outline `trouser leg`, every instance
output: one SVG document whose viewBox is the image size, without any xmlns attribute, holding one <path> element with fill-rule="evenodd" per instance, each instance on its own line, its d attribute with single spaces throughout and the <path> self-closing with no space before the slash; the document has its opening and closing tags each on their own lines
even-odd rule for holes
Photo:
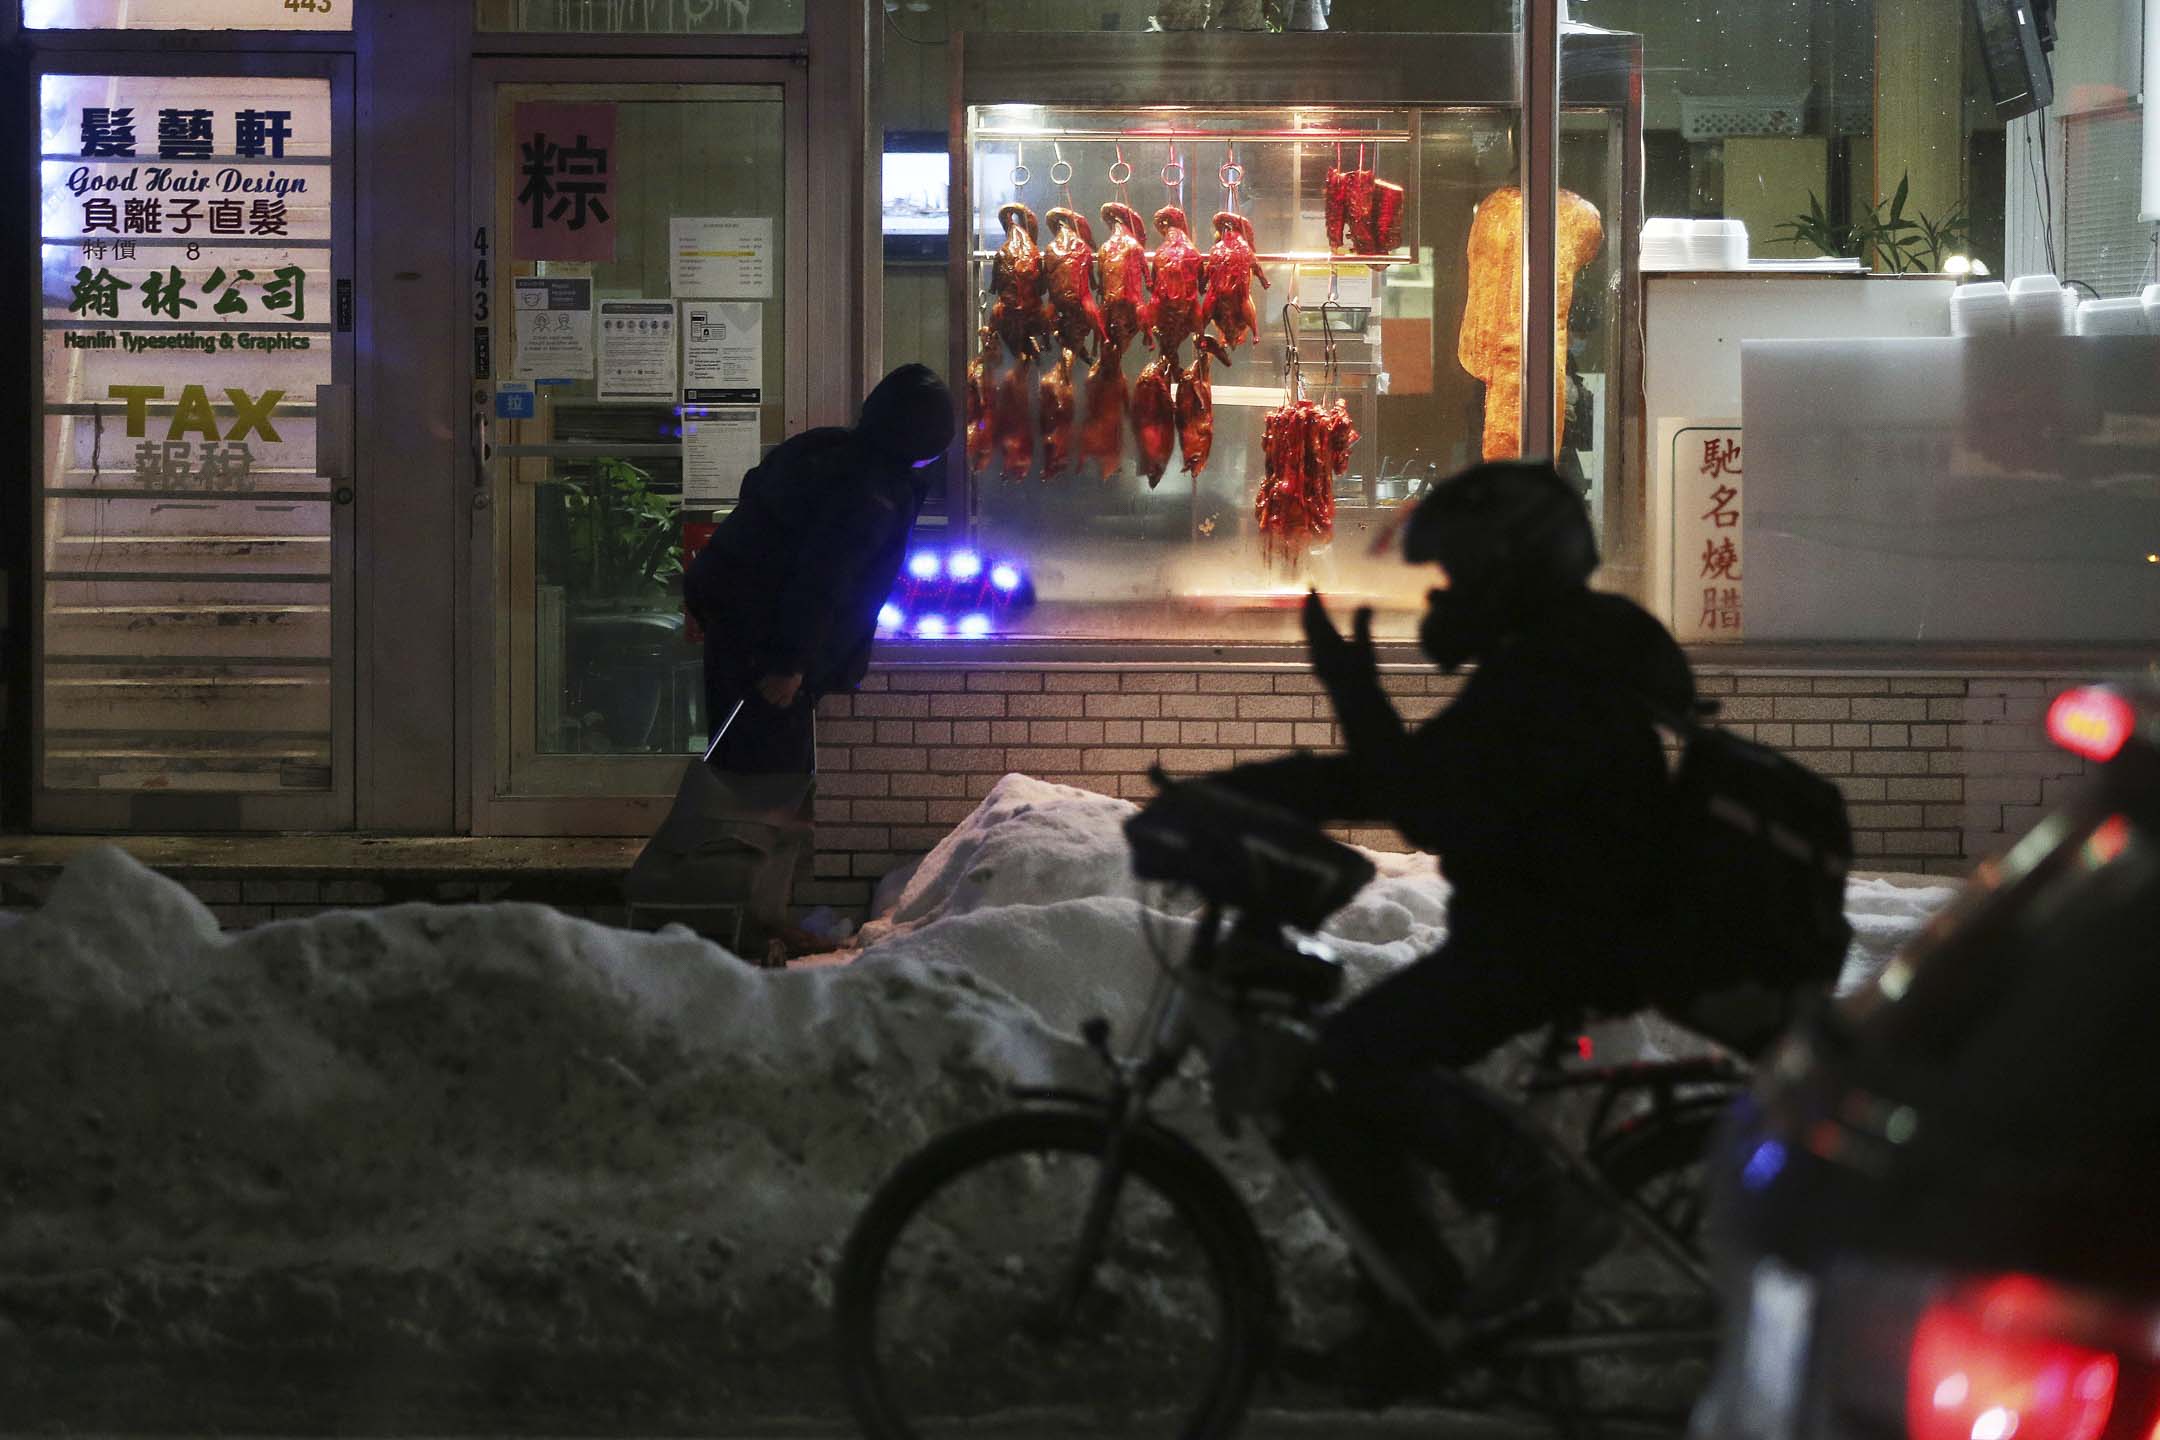
<svg viewBox="0 0 2160 1440">
<path fill-rule="evenodd" d="M 1323 1078 L 1296 1114 L 1295 1132 L 1334 1192 L 1391 1257 L 1401 1257 L 1413 1284 L 1446 1289 L 1459 1275 L 1453 1258 L 1435 1231 L 1413 1159 L 1440 1171 L 1461 1203 L 1480 1210 L 1506 1206 L 1560 1174 L 1538 1130 L 1521 1110 L 1457 1072 L 1505 1040 L 1541 1023 L 1554 1007 L 1533 964 L 1518 963 L 1453 944 L 1384 980 L 1330 1018 L 1322 1030 L 1318 1069 Z"/>
</svg>

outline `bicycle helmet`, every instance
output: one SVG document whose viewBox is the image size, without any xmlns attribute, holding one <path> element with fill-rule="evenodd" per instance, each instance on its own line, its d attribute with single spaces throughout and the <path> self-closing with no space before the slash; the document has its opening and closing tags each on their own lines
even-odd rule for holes
<svg viewBox="0 0 2160 1440">
<path fill-rule="evenodd" d="M 1498 462 L 1482 464 L 1439 483 L 1418 503 L 1405 528 L 1402 554 L 1412 564 L 1436 564 L 1445 572 L 1445 583 L 1430 594 L 1430 609 L 1420 632 L 1421 645 L 1432 658 L 1449 670 L 1489 650 L 1500 639 L 1526 625 L 1555 600 L 1584 586 L 1600 559 L 1583 498 L 1547 463 Z"/>
</svg>

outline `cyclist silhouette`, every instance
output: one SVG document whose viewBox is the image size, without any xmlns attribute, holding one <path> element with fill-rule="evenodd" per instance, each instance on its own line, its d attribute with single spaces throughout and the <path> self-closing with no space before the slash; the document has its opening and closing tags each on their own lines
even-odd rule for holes
<svg viewBox="0 0 2160 1440">
<path fill-rule="evenodd" d="M 1669 881 L 1659 866 L 1669 780 L 1651 709 L 1686 715 L 1696 699 L 1692 674 L 1680 650 L 1658 621 L 1628 600 L 1587 588 L 1599 556 L 1583 499 L 1550 466 L 1492 462 L 1438 483 L 1417 505 L 1402 534 L 1405 560 L 1441 568 L 1418 638 L 1445 673 L 1476 662 L 1456 700 L 1412 732 L 1381 690 L 1366 608 L 1344 638 L 1315 592 L 1303 611 L 1313 666 L 1342 725 L 1345 749 L 1236 767 L 1219 781 L 1318 821 L 1385 821 L 1439 860 L 1452 889 L 1447 942 L 1326 1017 L 1313 1080 L 1293 1110 L 1289 1144 L 1303 1148 L 1426 1299 L 1478 1326 L 1499 1327 L 1550 1300 L 1617 1238 L 1615 1219 L 1555 1163 L 1526 1116 L 1459 1073 L 1514 1036 L 1589 1008 L 1619 1013 L 1650 1003 Z M 1418 1160 L 1437 1168 L 1463 1203 L 1496 1214 L 1496 1250 L 1479 1274 L 1465 1278 L 1419 1198 Z M 1414 1330 L 1368 1286 L 1369 1328 L 1332 1357 L 1335 1372 L 1398 1373 L 1423 1353 Z"/>
</svg>

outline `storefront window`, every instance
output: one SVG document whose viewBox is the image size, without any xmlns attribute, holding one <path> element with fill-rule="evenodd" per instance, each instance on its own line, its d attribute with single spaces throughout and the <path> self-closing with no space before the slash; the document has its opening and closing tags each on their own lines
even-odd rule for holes
<svg viewBox="0 0 2160 1440">
<path fill-rule="evenodd" d="M 744 472 L 784 435 L 788 166 L 778 85 L 497 84 L 492 148 L 493 220 L 479 257 L 490 350 L 499 613 L 507 619 L 498 673 L 506 793 L 559 794 L 618 791 L 625 779 L 576 756 L 679 756 L 705 745 L 699 649 L 682 608 L 682 567 L 736 498 Z"/>
<path fill-rule="evenodd" d="M 1022 634 L 1092 638 L 1275 640 L 1295 637 L 1298 601 L 1315 585 L 1343 606 L 1374 605 L 1382 634 L 1410 635 L 1428 582 L 1385 543 L 1400 512 L 1432 480 L 1480 459 L 1521 454 L 1522 217 L 1515 35 L 1313 36 L 1208 34 L 1061 36 L 1058 83 L 1043 80 L 1040 38 L 1001 32 L 961 37 L 965 254 L 944 269 L 966 345 L 950 348 L 972 408 L 963 507 L 974 538 L 990 553 L 1025 558 L 1039 603 L 1007 626 Z M 1569 117 L 1562 334 L 1573 358 L 1559 379 L 1553 450 L 1621 544 L 1639 527 L 1605 521 L 1632 497 L 1618 475 L 1620 427 L 1613 410 L 1625 271 L 1600 259 L 1632 217 L 1621 165 L 1635 52 L 1628 36 L 1571 39 L 1585 100 Z M 1084 246 L 1096 256 L 1084 283 L 1061 271 Z M 1282 57 L 1322 44 L 1325 60 L 1301 71 Z M 1363 100 L 1363 89 L 1387 90 L 1394 103 Z"/>
<path fill-rule="evenodd" d="M 27 29 L 152 30 L 350 31 L 354 26 L 353 8 L 365 0 L 23 0 L 23 22 Z"/>
<path fill-rule="evenodd" d="M 1579 0 L 1577 17 L 1642 30 L 1647 59 L 1644 391 L 1650 486 L 1647 599 L 1685 640 L 1991 644 L 2139 642 L 2160 631 L 2160 389 L 2160 348 L 2138 294 L 2153 279 L 2154 226 L 2137 218 L 2136 7 L 2023 5 L 2011 0 L 1842 0 L 1755 7 Z"/>
<path fill-rule="evenodd" d="M 806 0 L 476 0 L 475 25 L 479 31 L 615 34 L 705 34 L 728 35 L 797 34 L 803 31 Z"/>
<path fill-rule="evenodd" d="M 303 78 L 50 74 L 40 88 L 42 205 L 41 782 L 48 790 L 318 792 L 333 789 L 337 537 L 348 509 L 337 504 L 317 388 L 333 382 L 342 300 L 333 283 L 334 192 L 330 82 Z"/>
</svg>

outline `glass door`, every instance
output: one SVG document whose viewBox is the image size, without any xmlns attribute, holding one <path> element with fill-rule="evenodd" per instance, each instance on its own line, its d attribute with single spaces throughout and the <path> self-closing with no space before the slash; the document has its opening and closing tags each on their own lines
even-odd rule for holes
<svg viewBox="0 0 2160 1440">
<path fill-rule="evenodd" d="M 682 568 L 735 500 L 744 471 L 802 422 L 802 346 L 796 342 L 802 155 L 798 82 L 785 64 L 504 61 L 479 66 L 473 253 L 475 511 L 484 585 L 491 760 L 475 819 L 497 833 L 649 829 L 656 799 L 673 795 L 684 758 L 705 744 L 699 635 L 682 608 Z"/>
<path fill-rule="evenodd" d="M 352 510 L 349 61 L 338 57 L 83 58 L 51 63 L 39 77 L 41 212 L 40 422 L 34 466 L 37 486 L 35 824 L 54 829 L 287 830 L 349 827 L 354 821 L 351 586 Z"/>
</svg>

